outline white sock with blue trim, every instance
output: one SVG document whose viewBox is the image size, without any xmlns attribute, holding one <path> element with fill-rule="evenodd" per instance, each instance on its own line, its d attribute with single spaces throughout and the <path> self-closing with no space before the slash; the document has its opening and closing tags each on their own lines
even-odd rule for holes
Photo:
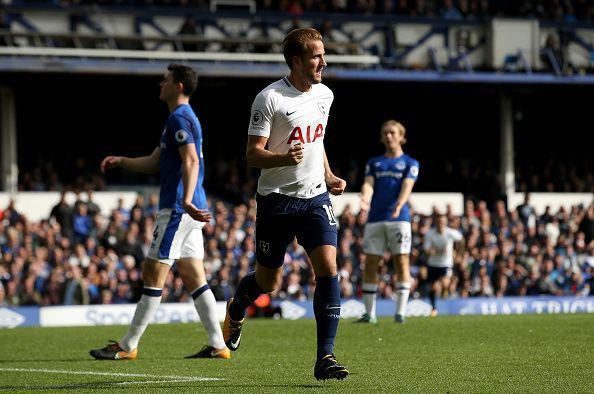
<svg viewBox="0 0 594 394">
<path fill-rule="evenodd" d="M 192 296 L 194 299 L 194 304 L 200 319 L 208 334 L 209 340 L 209 345 L 217 349 L 222 349 L 226 347 L 223 336 L 221 327 L 216 314 L 216 301 L 214 295 L 208 285 L 207 283 L 192 292 Z"/>
<path fill-rule="evenodd" d="M 162 289 L 149 287 L 144 287 L 142 296 L 137 305 L 136 310 L 127 334 L 120 340 L 119 344 L 121 348 L 128 352 L 137 348 L 140 339 L 149 324 L 154 316 L 161 302 Z"/>
</svg>

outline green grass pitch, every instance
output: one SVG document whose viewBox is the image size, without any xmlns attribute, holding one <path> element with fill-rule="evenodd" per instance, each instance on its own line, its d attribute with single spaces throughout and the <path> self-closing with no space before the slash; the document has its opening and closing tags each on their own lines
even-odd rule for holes
<svg viewBox="0 0 594 394">
<path fill-rule="evenodd" d="M 315 320 L 288 321 L 261 319 L 248 320 L 244 328 L 241 347 L 230 360 L 199 360 L 182 358 L 199 350 L 205 344 L 206 334 L 200 324 L 150 325 L 141 342 L 138 359 L 134 361 L 95 361 L 87 354 L 90 349 L 104 345 L 108 339 L 119 339 L 126 330 L 125 326 L 66 328 L 20 328 L 0 331 L 0 391 L 23 392 L 38 390 L 89 392 L 108 390 L 151 392 L 161 391 L 188 392 L 426 392 L 451 393 L 485 392 L 550 393 L 594 393 L 594 314 L 571 315 L 451 316 L 432 318 L 409 318 L 405 325 L 397 325 L 390 319 L 380 319 L 379 325 L 360 325 L 348 320 L 341 321 L 336 346 L 337 359 L 349 368 L 351 375 L 344 381 L 317 382 L 313 377 L 315 350 Z"/>
</svg>

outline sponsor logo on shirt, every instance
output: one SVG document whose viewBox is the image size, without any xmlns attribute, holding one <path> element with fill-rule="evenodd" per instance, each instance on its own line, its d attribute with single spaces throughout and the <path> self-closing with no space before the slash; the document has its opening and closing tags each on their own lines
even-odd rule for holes
<svg viewBox="0 0 594 394">
<path fill-rule="evenodd" d="M 299 126 L 296 126 L 292 131 L 287 141 L 287 144 L 290 144 L 295 141 L 302 144 L 311 143 L 315 142 L 317 138 L 323 139 L 324 135 L 324 128 L 322 124 L 318 124 L 314 131 L 312 126 L 308 125 L 306 129 Z"/>
</svg>

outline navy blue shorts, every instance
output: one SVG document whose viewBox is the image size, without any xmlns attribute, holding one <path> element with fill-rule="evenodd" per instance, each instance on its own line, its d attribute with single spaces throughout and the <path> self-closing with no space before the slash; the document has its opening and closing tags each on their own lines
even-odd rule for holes
<svg viewBox="0 0 594 394">
<path fill-rule="evenodd" d="M 442 278 L 448 278 L 452 276 L 452 268 L 450 267 L 436 267 L 428 266 L 428 278 L 427 278 L 429 282 L 434 282 L 439 280 Z"/>
<path fill-rule="evenodd" d="M 277 268 L 283 265 L 287 247 L 296 236 L 299 244 L 303 246 L 308 254 L 317 247 L 323 245 L 330 245 L 337 246 L 337 222 L 333 212 L 328 192 L 309 199 L 297 198 L 275 193 L 264 196 L 257 194 L 256 245 L 256 257 L 259 264 L 271 268 Z"/>
</svg>

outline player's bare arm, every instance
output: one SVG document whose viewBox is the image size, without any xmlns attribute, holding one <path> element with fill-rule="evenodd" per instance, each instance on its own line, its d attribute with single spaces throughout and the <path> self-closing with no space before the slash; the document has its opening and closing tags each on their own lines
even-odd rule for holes
<svg viewBox="0 0 594 394">
<path fill-rule="evenodd" d="M 161 151 L 160 147 L 156 147 L 150 155 L 135 158 L 131 158 L 122 156 L 108 156 L 103 159 L 100 166 L 102 173 L 109 169 L 119 167 L 129 170 L 142 173 L 153 174 L 159 172 L 159 166 Z"/>
<path fill-rule="evenodd" d="M 192 202 L 193 197 L 197 182 L 199 171 L 199 160 L 196 149 L 195 144 L 191 143 L 179 147 L 179 151 L 182 162 L 182 181 L 184 189 L 183 200 L 183 206 L 187 213 L 194 219 L 201 222 L 209 222 L 212 218 L 210 211 L 198 209 Z"/>
<path fill-rule="evenodd" d="M 413 187 L 415 182 L 413 179 L 408 178 L 403 180 L 402 187 L 397 200 L 392 216 L 394 218 L 399 217 L 401 209 L 408 200 L 409 197 L 412 192 Z"/>
<path fill-rule="evenodd" d="M 286 154 L 276 153 L 270 151 L 265 148 L 268 141 L 267 137 L 249 135 L 248 138 L 248 142 L 246 152 L 246 159 L 248 164 L 252 167 L 263 169 L 296 165 L 300 163 L 303 159 L 303 146 L 299 143 L 291 146 Z"/>
<path fill-rule="evenodd" d="M 361 189 L 360 202 L 360 209 L 364 211 L 369 211 L 371 199 L 373 195 L 373 189 L 375 182 L 374 176 L 365 176 L 363 184 Z"/>
</svg>

